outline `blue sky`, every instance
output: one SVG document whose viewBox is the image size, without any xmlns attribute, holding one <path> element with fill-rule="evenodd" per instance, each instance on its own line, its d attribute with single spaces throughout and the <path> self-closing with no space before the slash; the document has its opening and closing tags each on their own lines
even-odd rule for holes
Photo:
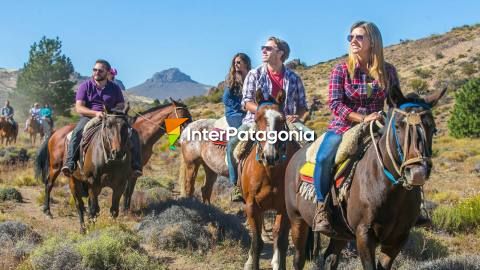
<svg viewBox="0 0 480 270">
<path fill-rule="evenodd" d="M 234 1 L 193 1 L 140 1 L 107 0 L 97 1 L 33 1 L 4 1 L 0 10 L 0 37 L 0 67 L 19 68 L 28 60 L 28 52 L 31 44 L 45 35 L 52 38 L 58 36 L 63 43 L 63 51 L 72 61 L 76 70 L 83 75 L 89 75 L 94 61 L 98 58 L 107 58 L 119 71 L 119 77 L 128 88 L 143 82 L 154 73 L 172 67 L 177 67 L 197 81 L 213 85 L 224 79 L 232 56 L 237 52 L 244 52 L 251 56 L 254 65 L 260 64 L 260 47 L 268 36 L 274 35 L 284 39 L 291 45 L 291 58 L 298 58 L 310 65 L 345 54 L 347 47 L 345 38 L 352 23 L 358 20 L 373 21 L 379 26 L 386 46 L 397 43 L 402 39 L 415 39 L 448 31 L 453 27 L 480 22 L 480 1 L 468 0 L 445 1 L 441 0 L 363 1 L 283 1 L 256 1 L 252 0 Z"/>
</svg>

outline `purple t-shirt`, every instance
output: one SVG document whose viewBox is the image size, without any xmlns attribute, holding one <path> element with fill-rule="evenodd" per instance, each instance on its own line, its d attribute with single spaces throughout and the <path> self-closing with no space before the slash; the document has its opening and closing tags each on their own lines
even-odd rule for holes
<svg viewBox="0 0 480 270">
<path fill-rule="evenodd" d="M 103 104 L 109 110 L 115 107 L 119 103 L 124 103 L 124 98 L 122 93 L 119 87 L 114 83 L 108 81 L 103 90 L 98 89 L 93 78 L 82 83 L 79 87 L 76 93 L 76 101 L 81 100 L 85 102 L 87 108 L 96 111 L 103 111 Z"/>
</svg>

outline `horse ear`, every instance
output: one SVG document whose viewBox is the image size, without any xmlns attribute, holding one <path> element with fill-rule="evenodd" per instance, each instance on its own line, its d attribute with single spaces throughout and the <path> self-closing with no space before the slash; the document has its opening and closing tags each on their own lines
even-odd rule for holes
<svg viewBox="0 0 480 270">
<path fill-rule="evenodd" d="M 444 88 L 429 95 L 424 98 L 425 103 L 429 104 L 432 107 L 434 107 L 438 102 L 445 94 L 447 91 L 447 86 L 444 87 Z"/>
<path fill-rule="evenodd" d="M 258 90 L 257 88 L 256 95 L 256 103 L 259 104 L 266 99 L 264 99 L 263 91 L 259 88 Z"/>
<path fill-rule="evenodd" d="M 277 104 L 281 105 L 285 101 L 285 97 L 286 93 L 284 89 L 281 89 L 277 94 L 277 96 L 275 98 Z"/>
<path fill-rule="evenodd" d="M 169 97 L 169 98 L 172 103 L 172 104 L 177 105 L 178 102 L 176 101 L 171 97 Z"/>
<path fill-rule="evenodd" d="M 396 84 L 391 87 L 389 92 L 388 93 L 388 97 L 387 101 L 389 106 L 392 107 L 400 107 L 398 106 L 405 102 L 406 99 L 405 98 L 400 88 L 397 84 Z"/>
</svg>

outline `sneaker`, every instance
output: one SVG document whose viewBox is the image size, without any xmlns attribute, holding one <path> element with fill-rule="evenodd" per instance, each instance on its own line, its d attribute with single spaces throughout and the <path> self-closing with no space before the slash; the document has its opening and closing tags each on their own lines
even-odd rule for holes
<svg viewBox="0 0 480 270">
<path fill-rule="evenodd" d="M 328 217 L 326 212 L 324 203 L 318 202 L 317 201 L 316 211 L 313 222 L 312 226 L 312 230 L 318 232 L 329 234 L 333 231 L 328 220 Z"/>
<path fill-rule="evenodd" d="M 231 194 L 231 201 L 234 202 L 243 202 L 244 200 L 241 192 L 239 187 L 238 186 L 234 186 L 232 191 Z"/>
</svg>

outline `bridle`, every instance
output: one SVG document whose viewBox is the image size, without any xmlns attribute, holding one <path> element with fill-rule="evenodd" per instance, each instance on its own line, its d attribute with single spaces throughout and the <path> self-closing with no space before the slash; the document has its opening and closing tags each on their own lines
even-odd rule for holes
<svg viewBox="0 0 480 270">
<path fill-rule="evenodd" d="M 158 127 L 164 131 L 165 132 L 166 132 L 166 128 L 164 126 L 160 125 L 149 119 L 140 113 L 136 111 L 133 111 L 137 116 L 154 125 Z M 187 107 L 183 106 L 176 106 L 175 104 L 171 104 L 175 107 L 174 111 L 176 120 L 177 119 L 180 118 L 177 111 L 180 109 L 188 110 L 187 109 Z"/>
<path fill-rule="evenodd" d="M 103 116 L 101 119 L 100 140 L 102 145 L 102 147 L 104 158 L 106 163 L 110 161 L 115 160 L 111 155 L 112 155 L 110 152 L 110 157 L 109 159 L 105 145 L 106 143 L 108 147 L 108 149 L 112 150 L 111 141 L 106 135 L 105 132 L 107 129 L 106 124 L 108 116 L 109 117 L 117 117 L 126 118 L 126 115 L 110 114 L 104 114 L 104 118 Z M 121 148 L 124 149 L 125 145 L 126 145 L 128 140 L 126 138 L 122 143 Z M 125 160 L 128 151 L 125 151 L 124 155 L 121 160 Z M 128 125 L 128 123 L 125 118 L 125 120 L 127 125 Z"/>
<path fill-rule="evenodd" d="M 428 153 L 428 148 L 425 128 L 421 120 L 421 117 L 426 114 L 431 113 L 431 105 L 421 102 L 409 102 L 403 104 L 398 108 L 393 109 L 389 117 L 386 134 L 386 146 L 389 159 L 390 159 L 396 173 L 399 177 L 395 178 L 393 174 L 387 169 L 383 163 L 377 144 L 374 137 L 373 129 L 374 121 L 370 122 L 370 132 L 378 161 L 382 167 L 385 174 L 390 182 L 395 185 L 402 184 L 405 188 L 410 189 L 414 186 L 405 179 L 405 168 L 409 165 L 419 163 L 424 163 L 431 164 L 431 154 Z M 405 118 L 406 128 L 405 126 L 406 133 L 404 137 L 403 149 L 400 143 L 395 125 L 395 115 L 398 114 L 403 115 Z M 390 143 L 391 135 L 395 139 L 396 149 L 400 161 L 398 163 L 393 155 Z M 423 152 L 418 149 L 416 142 L 419 137 L 421 138 L 424 148 Z M 408 108 L 421 108 L 426 110 L 419 113 L 415 111 L 407 112 L 404 110 Z M 410 153 L 409 149 L 412 143 L 413 146 L 414 157 L 407 159 Z"/>
</svg>

